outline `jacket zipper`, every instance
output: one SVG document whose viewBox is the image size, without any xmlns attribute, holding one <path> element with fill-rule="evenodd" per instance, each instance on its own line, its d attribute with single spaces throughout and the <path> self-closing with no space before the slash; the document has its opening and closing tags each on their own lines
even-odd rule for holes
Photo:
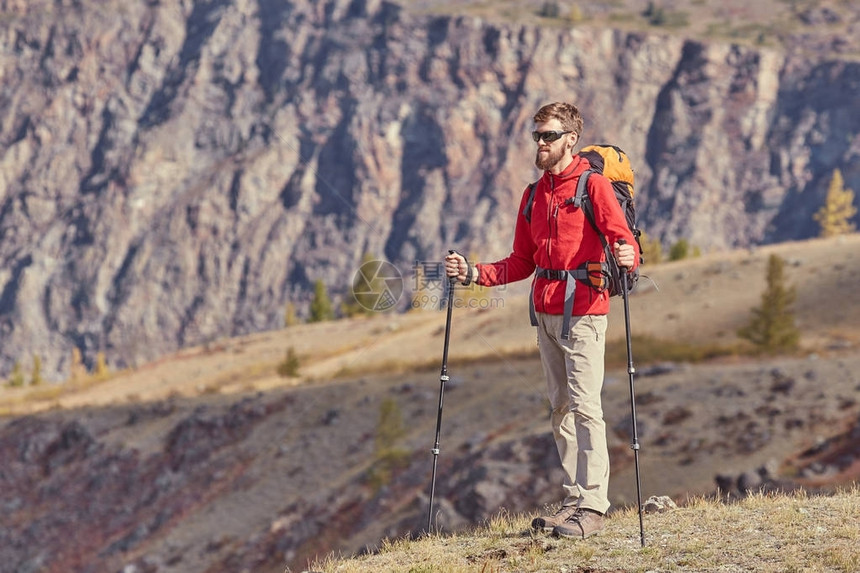
<svg viewBox="0 0 860 573">
<path fill-rule="evenodd" d="M 548 230 L 549 230 L 547 242 L 547 259 L 550 265 L 552 258 L 551 254 L 552 240 L 554 235 L 553 222 L 554 195 L 555 185 L 554 177 L 550 172 L 549 176 L 550 186 L 550 192 L 547 215 L 548 221 Z M 543 310 L 545 313 L 548 304 L 547 295 L 548 290 L 545 285 L 542 298 L 543 300 Z"/>
<path fill-rule="evenodd" d="M 553 220 L 554 216 L 553 210 L 554 210 L 554 198 L 555 184 L 553 175 L 549 173 L 549 177 L 551 189 L 548 205 L 548 212 L 547 216 L 548 230 L 549 230 L 547 244 L 547 257 L 548 261 L 551 261 L 551 243 L 554 236 Z M 557 207 L 555 209 L 557 212 Z"/>
</svg>

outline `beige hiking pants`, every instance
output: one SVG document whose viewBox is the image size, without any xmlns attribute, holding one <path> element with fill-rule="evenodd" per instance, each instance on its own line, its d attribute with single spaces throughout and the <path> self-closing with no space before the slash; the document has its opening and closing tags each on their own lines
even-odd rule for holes
<svg viewBox="0 0 860 573">
<path fill-rule="evenodd" d="M 538 313 L 538 344 L 547 384 L 548 397 L 552 408 L 551 419 L 553 432 L 565 476 L 563 487 L 566 495 L 563 505 L 575 505 L 604 513 L 608 510 L 609 456 L 601 400 L 601 393 L 604 377 L 605 335 L 608 321 L 605 315 L 575 316 L 571 318 L 570 340 L 561 340 L 560 335 L 563 316 Z"/>
</svg>

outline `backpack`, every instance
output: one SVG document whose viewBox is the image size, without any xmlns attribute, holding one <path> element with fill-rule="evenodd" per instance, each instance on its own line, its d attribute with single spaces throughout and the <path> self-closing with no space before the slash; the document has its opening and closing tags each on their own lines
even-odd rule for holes
<svg viewBox="0 0 860 573">
<path fill-rule="evenodd" d="M 615 259 L 612 249 L 605 236 L 597 226 L 593 208 L 587 189 L 587 180 L 592 173 L 601 173 L 610 181 L 627 223 L 639 248 L 640 256 L 640 265 L 643 261 L 640 238 L 641 232 L 637 227 L 635 206 L 633 201 L 634 189 L 634 173 L 628 155 L 617 146 L 606 144 L 585 146 L 578 154 L 589 161 L 591 168 L 583 172 L 579 180 L 575 196 L 564 202 L 582 208 L 587 219 L 599 236 L 604 249 L 606 262 L 586 263 L 589 285 L 599 291 L 608 290 L 611 297 L 622 294 L 622 272 Z M 530 184 L 530 195 L 522 213 L 529 223 L 537 182 Z M 639 268 L 632 272 L 628 272 L 628 292 L 632 291 L 638 283 Z"/>
</svg>

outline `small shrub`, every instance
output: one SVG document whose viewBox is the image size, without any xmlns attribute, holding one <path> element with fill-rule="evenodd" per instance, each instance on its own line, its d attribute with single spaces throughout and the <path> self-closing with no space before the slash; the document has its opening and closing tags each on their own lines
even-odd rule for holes
<svg viewBox="0 0 860 573">
<path fill-rule="evenodd" d="M 690 247 L 689 243 L 685 238 L 681 238 L 669 248 L 669 261 L 676 261 L 686 259 L 690 254 Z"/>
<path fill-rule="evenodd" d="M 559 3 L 549 0 L 544 3 L 538 13 L 539 16 L 546 18 L 558 18 L 560 13 Z"/>
<path fill-rule="evenodd" d="M 665 23 L 665 13 L 662 7 L 656 6 L 653 1 L 649 1 L 648 5 L 642 14 L 648 21 L 651 25 L 660 26 Z"/>
<path fill-rule="evenodd" d="M 283 361 L 278 364 L 277 369 L 277 373 L 282 377 L 295 377 L 299 376 L 300 361 L 293 347 L 289 347 L 286 352 L 286 355 Z"/>
<path fill-rule="evenodd" d="M 652 1 L 648 3 L 646 9 L 642 12 L 642 16 L 645 17 L 649 24 L 656 27 L 670 27 L 679 28 L 689 25 L 689 13 L 678 11 L 666 11 L 664 8 L 657 5 Z"/>
<path fill-rule="evenodd" d="M 582 10 L 579 5 L 573 4 L 570 9 L 567 18 L 570 23 L 574 24 L 582 22 L 585 18 Z"/>
<path fill-rule="evenodd" d="M 299 319 L 297 315 L 295 305 L 291 302 L 286 303 L 284 319 L 285 327 L 290 327 L 295 325 L 299 323 Z"/>
<path fill-rule="evenodd" d="M 20 362 L 16 360 L 14 363 L 13 368 L 7 383 L 8 387 L 23 387 L 25 384 L 25 379 Z"/>
</svg>

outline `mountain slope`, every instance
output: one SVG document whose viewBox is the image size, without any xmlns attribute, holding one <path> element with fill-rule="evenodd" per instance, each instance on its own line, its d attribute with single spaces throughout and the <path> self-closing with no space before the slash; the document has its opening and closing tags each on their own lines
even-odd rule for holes
<svg viewBox="0 0 860 573">
<path fill-rule="evenodd" d="M 334 551 L 349 553 L 376 546 L 382 538 L 418 533 L 426 526 L 432 443 L 437 410 L 444 313 L 427 311 L 306 325 L 235 339 L 224 339 L 100 381 L 43 388 L 1 389 L 0 487 L 0 562 L 47 571 L 118 571 L 126 566 L 170 572 L 283 571 Z M 634 346 L 644 495 L 688 496 L 713 492 L 717 485 L 737 496 L 739 486 L 810 487 L 857 480 L 858 376 L 860 369 L 858 305 L 841 288 L 857 279 L 860 234 L 840 238 L 785 244 L 664 264 L 645 269 L 660 287 L 632 297 L 634 334 L 650 332 L 669 345 L 684 341 L 732 344 L 734 330 L 758 303 L 767 256 L 773 252 L 788 260 L 787 280 L 798 288 L 797 321 L 803 326 L 805 351 L 801 356 L 763 359 L 725 358 L 700 364 L 653 363 Z M 447 531 L 478 524 L 502 511 L 528 513 L 557 500 L 560 476 L 548 426 L 542 378 L 522 294 L 505 290 L 505 307 L 479 311 L 458 308 L 454 311 L 434 522 Z M 611 500 L 618 510 L 635 500 L 629 429 L 629 398 L 625 368 L 621 365 L 608 370 L 604 399 L 612 456 Z M 396 447 L 404 453 L 391 467 L 374 447 L 384 402 L 394 400 L 405 423 Z M 303 378 L 282 378 L 275 373 L 289 346 L 298 350 Z M 624 336 L 616 303 L 611 318 L 614 339 Z"/>
</svg>

